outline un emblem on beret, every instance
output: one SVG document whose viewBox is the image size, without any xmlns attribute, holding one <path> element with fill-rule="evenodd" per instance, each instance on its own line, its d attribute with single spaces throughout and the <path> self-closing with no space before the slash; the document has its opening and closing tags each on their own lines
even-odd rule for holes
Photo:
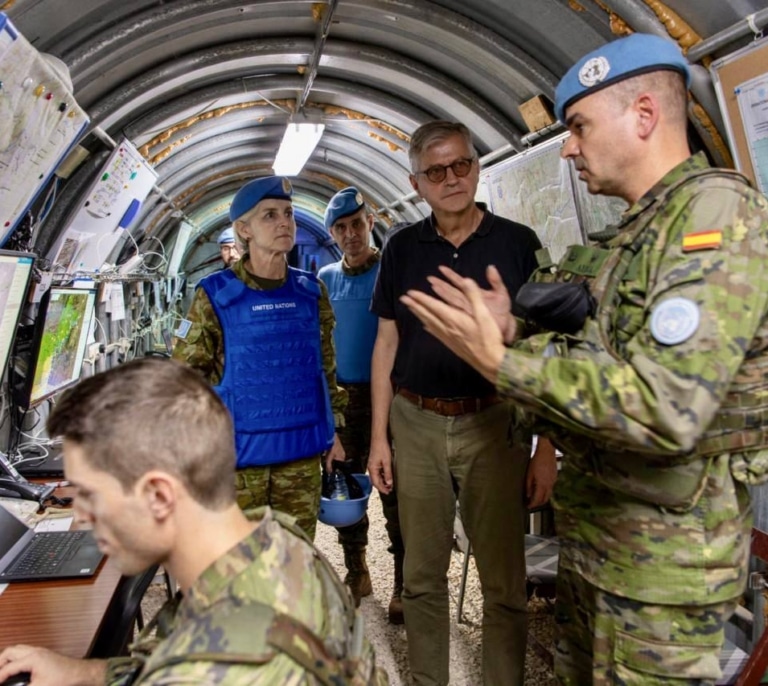
<svg viewBox="0 0 768 686">
<path fill-rule="evenodd" d="M 355 196 L 355 202 L 358 206 L 363 204 L 363 199 L 362 195 L 359 191 Z"/>
<path fill-rule="evenodd" d="M 286 177 L 282 177 L 282 188 L 284 193 L 287 194 L 291 194 L 292 190 L 292 187 L 290 182 Z"/>
<path fill-rule="evenodd" d="M 590 59 L 583 65 L 579 71 L 578 76 L 579 82 L 586 88 L 590 88 L 605 80 L 611 68 L 607 59 L 601 55 Z"/>
</svg>

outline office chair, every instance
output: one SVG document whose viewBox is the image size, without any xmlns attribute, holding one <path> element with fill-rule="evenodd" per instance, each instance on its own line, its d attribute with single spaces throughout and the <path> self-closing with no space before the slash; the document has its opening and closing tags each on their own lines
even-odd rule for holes
<svg viewBox="0 0 768 686">
<path fill-rule="evenodd" d="M 755 686 L 762 683 L 768 667 L 768 629 L 765 629 L 754 646 L 736 682 L 736 686 Z M 756 528 L 752 528 L 751 555 L 758 558 L 764 562 L 768 562 L 768 533 Z M 767 586 L 764 574 L 756 572 L 749 586 L 759 591 Z"/>
<path fill-rule="evenodd" d="M 528 600 L 532 597 L 534 590 L 538 590 L 539 596 L 553 599 L 555 595 L 555 583 L 559 550 L 559 544 L 556 537 L 525 534 L 526 575 L 526 588 Z M 460 516 L 460 510 L 457 502 L 456 515 L 454 521 L 454 538 L 456 547 L 464 555 L 462 567 L 462 572 L 456 612 L 456 621 L 460 624 L 464 623 L 463 608 L 472 547 L 466 534 Z M 541 506 L 528 511 L 529 515 L 545 511 L 550 507 L 547 503 Z"/>
<path fill-rule="evenodd" d="M 143 626 L 143 619 L 141 613 L 141 601 L 146 591 L 158 572 L 158 565 L 154 565 L 142 573 L 130 577 L 122 576 L 116 590 L 108 607 L 88 656 L 90 658 L 105 658 L 129 655 L 128 647 L 133 639 L 135 624 L 140 630 Z"/>
</svg>

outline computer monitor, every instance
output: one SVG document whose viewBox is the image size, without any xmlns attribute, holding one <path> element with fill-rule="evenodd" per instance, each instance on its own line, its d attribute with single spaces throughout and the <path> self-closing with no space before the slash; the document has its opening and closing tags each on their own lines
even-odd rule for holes
<svg viewBox="0 0 768 686">
<path fill-rule="evenodd" d="M 73 385 L 79 381 L 95 309 L 96 291 L 89 289 L 52 286 L 42 298 L 36 324 L 35 335 L 20 396 L 16 398 L 18 405 L 27 408 L 32 407 Z"/>
<path fill-rule="evenodd" d="M 21 313 L 26 301 L 26 295 L 31 277 L 35 256 L 29 253 L 25 253 L 0 250 L 0 365 L 0 380 L 4 375 L 12 348 Z"/>
</svg>

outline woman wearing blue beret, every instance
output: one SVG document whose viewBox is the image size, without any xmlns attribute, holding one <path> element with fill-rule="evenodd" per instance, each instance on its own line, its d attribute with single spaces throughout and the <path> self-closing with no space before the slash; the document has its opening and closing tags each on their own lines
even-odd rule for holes
<svg viewBox="0 0 768 686">
<path fill-rule="evenodd" d="M 238 504 L 248 514 L 265 505 L 292 515 L 310 537 L 314 537 L 321 490 L 320 458 L 344 460 L 344 451 L 335 433 L 335 418 L 341 418 L 347 400 L 345 392 L 337 387 L 332 333 L 335 322 L 326 287 L 312 274 L 288 266 L 287 256 L 295 245 L 296 225 L 293 213 L 291 183 L 283 177 L 272 176 L 249 181 L 235 195 L 229 213 L 239 240 L 247 247 L 244 256 L 230 268 L 210 275 L 200 282 L 173 356 L 199 370 L 218 392 L 233 416 L 236 431 Z"/>
</svg>

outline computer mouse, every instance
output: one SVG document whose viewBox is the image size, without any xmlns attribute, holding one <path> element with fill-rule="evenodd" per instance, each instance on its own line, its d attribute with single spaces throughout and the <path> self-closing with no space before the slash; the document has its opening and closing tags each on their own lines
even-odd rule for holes
<svg viewBox="0 0 768 686">
<path fill-rule="evenodd" d="M 31 675 L 29 672 L 20 672 L 8 678 L 0 684 L 0 686 L 26 686 L 30 683 Z"/>
</svg>

